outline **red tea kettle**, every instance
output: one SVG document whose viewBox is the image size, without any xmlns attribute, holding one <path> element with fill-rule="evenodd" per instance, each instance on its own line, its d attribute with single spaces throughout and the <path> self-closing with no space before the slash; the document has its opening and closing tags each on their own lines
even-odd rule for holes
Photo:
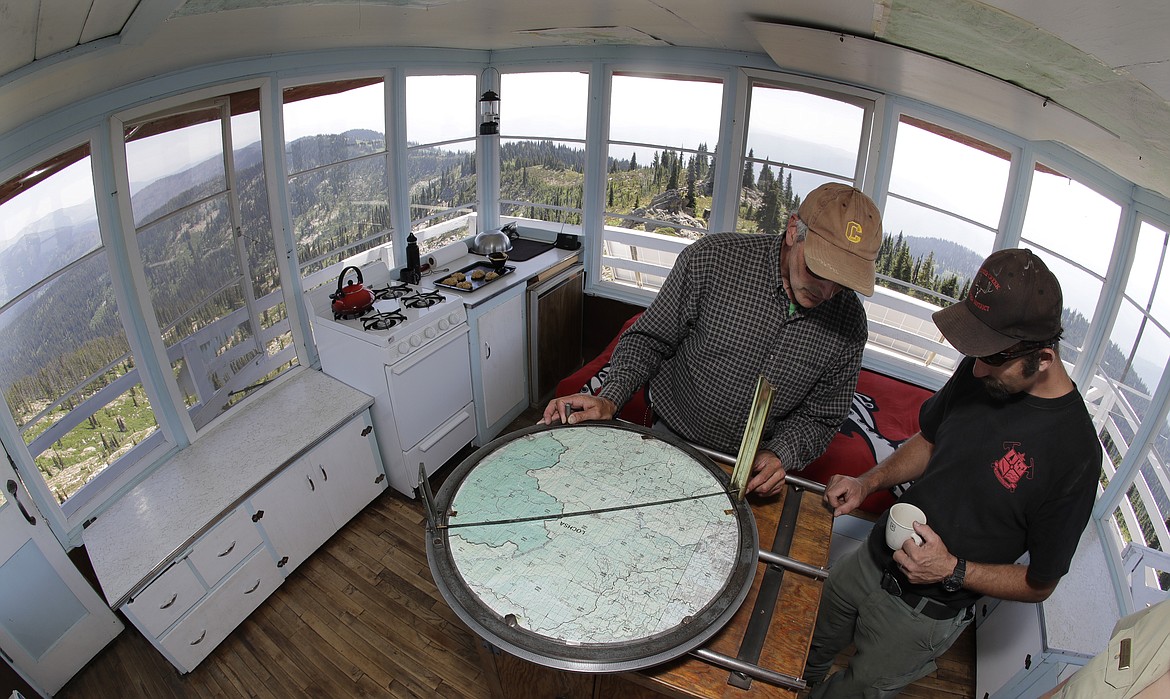
<svg viewBox="0 0 1170 699">
<path fill-rule="evenodd" d="M 362 313 L 373 306 L 375 298 L 372 292 L 364 287 L 361 270 L 355 266 L 350 266 L 343 269 L 338 279 L 338 286 L 337 291 L 329 296 L 332 300 L 332 309 L 335 317 L 352 316 Z M 352 270 L 357 274 L 357 281 L 344 284 L 346 273 Z"/>
</svg>

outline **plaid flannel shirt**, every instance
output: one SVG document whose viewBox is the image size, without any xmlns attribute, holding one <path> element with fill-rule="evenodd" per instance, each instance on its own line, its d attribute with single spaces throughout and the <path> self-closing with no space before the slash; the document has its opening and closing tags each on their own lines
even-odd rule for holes
<svg viewBox="0 0 1170 699">
<path fill-rule="evenodd" d="M 764 375 L 776 391 L 759 447 L 777 454 L 785 470 L 798 471 L 822 453 L 850 411 L 868 331 L 864 309 L 856 293 L 847 289 L 813 309 L 789 312 L 789 298 L 781 282 L 780 263 L 783 236 L 721 233 L 708 235 L 687 247 L 679 256 L 656 299 L 622 337 L 612 353 L 610 371 L 598 394 L 621 406 L 647 381 L 654 413 L 673 430 L 690 441 L 733 455 L 738 453 L 759 374 Z"/>
</svg>

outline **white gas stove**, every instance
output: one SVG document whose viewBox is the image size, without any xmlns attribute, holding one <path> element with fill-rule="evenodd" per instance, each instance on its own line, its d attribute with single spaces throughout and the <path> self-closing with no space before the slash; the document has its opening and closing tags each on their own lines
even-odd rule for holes
<svg viewBox="0 0 1170 699">
<path fill-rule="evenodd" d="M 337 289 L 327 285 L 306 294 L 313 313 L 314 335 L 324 372 L 374 397 L 372 412 L 376 436 L 391 486 L 413 497 L 421 464 L 429 476 L 476 436 L 476 422 L 472 396 L 467 318 L 464 302 L 453 294 L 393 281 L 385 264 L 376 263 L 361 271 L 367 288 L 376 295 L 373 307 L 353 317 L 335 317 L 329 295 Z"/>
</svg>

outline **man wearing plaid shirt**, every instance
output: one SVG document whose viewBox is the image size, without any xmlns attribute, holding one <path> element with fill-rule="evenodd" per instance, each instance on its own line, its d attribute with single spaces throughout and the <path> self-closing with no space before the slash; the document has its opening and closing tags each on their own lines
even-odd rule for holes
<svg viewBox="0 0 1170 699">
<path fill-rule="evenodd" d="M 648 382 L 648 397 L 657 421 L 654 429 L 666 428 L 684 439 L 732 455 L 738 450 L 760 374 L 774 387 L 774 397 L 747 488 L 765 497 L 780 492 L 787 471 L 798 471 L 822 453 L 850 410 L 867 335 L 866 317 L 857 293 L 872 296 L 882 231 L 880 214 L 872 200 L 854 187 L 831 182 L 813 190 L 789 220 L 783 236 L 727 233 L 710 234 L 687 247 L 679 256 L 655 301 L 623 335 L 612 354 L 610 370 L 597 396 L 581 394 L 553 399 L 545 409 L 543 423 L 612 419 L 635 391 Z"/>
</svg>

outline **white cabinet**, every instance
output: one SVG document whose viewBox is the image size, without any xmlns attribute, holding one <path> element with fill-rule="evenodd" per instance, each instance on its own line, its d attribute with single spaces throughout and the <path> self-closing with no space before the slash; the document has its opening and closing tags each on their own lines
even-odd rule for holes
<svg viewBox="0 0 1170 699">
<path fill-rule="evenodd" d="M 254 551 L 239 568 L 220 585 L 214 588 L 178 623 L 159 640 L 164 652 L 181 671 L 189 672 L 200 662 L 279 586 L 284 579 L 268 552 L 261 547 Z"/>
<path fill-rule="evenodd" d="M 480 305 L 468 309 L 468 318 L 471 329 L 473 394 L 477 413 L 477 445 L 485 444 L 493 438 L 528 406 L 527 351 L 524 286 L 516 285 Z"/>
<path fill-rule="evenodd" d="M 249 498 L 214 521 L 210 527 L 165 566 L 158 575 L 121 606 L 128 618 L 182 673 L 191 671 L 282 583 L 291 571 L 387 487 L 372 431 L 368 409 L 364 410 L 311 449 L 281 468 Z"/>
<path fill-rule="evenodd" d="M 381 492 L 386 486 L 367 422 L 360 418 L 355 418 L 286 468 L 249 498 L 248 504 L 252 517 L 271 543 L 277 563 L 286 576 Z"/>
<path fill-rule="evenodd" d="M 980 699 L 1025 699 L 1041 695 L 1106 647 L 1119 613 L 1098 528 L 1091 523 L 1083 533 L 1069 570 L 1050 597 L 1042 603 L 1032 604 L 1004 600 L 989 606 L 984 614 L 982 604 L 976 608 L 983 620 L 976 629 L 977 657 L 976 697 Z"/>
<path fill-rule="evenodd" d="M 129 619 L 182 672 L 189 672 L 203 659 L 283 581 L 272 557 L 262 545 L 260 533 L 242 508 L 236 508 L 220 520 L 156 578 L 124 604 L 122 609 Z"/>
</svg>

